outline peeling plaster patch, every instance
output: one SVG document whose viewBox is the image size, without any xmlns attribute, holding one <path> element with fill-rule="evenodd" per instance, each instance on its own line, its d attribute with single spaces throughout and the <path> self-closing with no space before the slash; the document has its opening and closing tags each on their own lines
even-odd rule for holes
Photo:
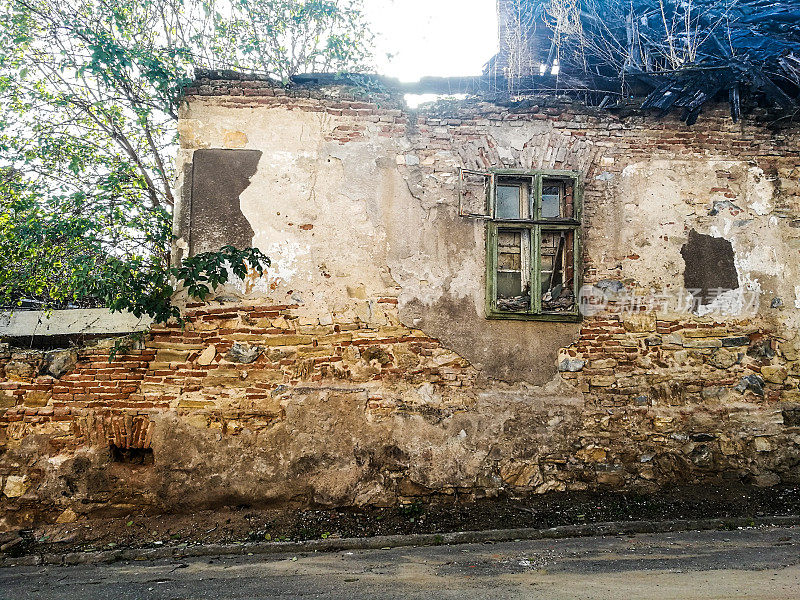
<svg viewBox="0 0 800 600">
<path fill-rule="evenodd" d="M 247 135 L 240 131 L 226 131 L 224 135 L 223 143 L 226 148 L 236 149 L 243 148 L 247 145 L 248 141 Z"/>
<path fill-rule="evenodd" d="M 532 137 L 538 134 L 541 135 L 541 126 L 537 127 L 526 124 L 520 127 L 508 128 L 502 128 L 492 134 L 498 146 L 498 151 L 502 148 L 513 156 L 512 150 L 518 152 L 522 151 L 530 141 Z"/>
<path fill-rule="evenodd" d="M 800 286 L 795 286 L 794 291 L 795 289 L 795 308 L 800 309 Z"/>
<path fill-rule="evenodd" d="M 626 177 L 630 177 L 638 173 L 640 170 L 641 164 L 631 164 L 624 167 L 621 174 L 623 178 Z"/>
<path fill-rule="evenodd" d="M 201 130 L 203 126 L 203 122 L 195 119 L 181 119 L 177 127 L 181 148 L 187 149 L 208 148 L 210 144 Z"/>
<path fill-rule="evenodd" d="M 434 304 L 441 299 L 445 291 L 445 284 L 448 278 L 448 271 L 444 265 L 432 270 L 437 265 L 427 265 L 419 258 L 410 258 L 392 267 L 392 272 L 398 282 L 402 284 L 401 303 L 407 299 L 415 299 L 429 306 Z"/>
<path fill-rule="evenodd" d="M 731 237 L 731 233 L 733 228 L 734 222 L 729 218 L 725 218 L 721 229 L 719 226 L 713 226 L 709 227 L 709 234 L 714 237 L 728 238 Z"/>
<path fill-rule="evenodd" d="M 270 259 L 271 264 L 265 271 L 264 276 L 253 281 L 248 279 L 243 281 L 231 276 L 229 280 L 239 292 L 245 293 L 252 291 L 267 293 L 271 290 L 271 283 L 289 283 L 298 273 L 300 269 L 298 265 L 300 258 L 310 253 L 310 246 L 301 246 L 298 242 L 284 241 L 270 244 L 264 252 Z M 256 237 L 260 237 L 261 231 Z"/>
<path fill-rule="evenodd" d="M 61 454 L 62 455 L 58 455 L 51 457 L 47 457 L 47 462 L 54 468 L 58 468 L 68 460 L 71 458 L 70 456 Z"/>
<path fill-rule="evenodd" d="M 286 241 L 282 242 L 275 242 L 268 247 L 266 253 L 271 259 L 272 263 L 269 269 L 268 281 L 277 281 L 290 282 L 297 274 L 299 270 L 297 264 L 301 256 L 310 254 L 310 247 L 307 245 L 302 247 L 299 243 L 291 241 Z"/>
<path fill-rule="evenodd" d="M 472 265 L 465 260 L 461 268 L 456 269 L 455 274 L 451 280 L 447 290 L 450 296 L 455 299 L 468 298 L 472 296 L 475 287 L 474 280 L 474 274 L 472 270 Z"/>
<path fill-rule="evenodd" d="M 264 156 L 264 164 L 273 169 L 288 169 L 294 166 L 300 159 L 305 158 L 311 159 L 316 157 L 313 153 L 309 152 L 272 151 Z"/>
<path fill-rule="evenodd" d="M 764 174 L 763 170 L 757 167 L 751 167 L 748 171 L 748 198 L 750 201 L 748 204 L 749 208 L 759 216 L 765 216 L 773 210 L 772 201 L 774 190 L 771 182 Z"/>
<path fill-rule="evenodd" d="M 599 227 L 603 232 L 602 242 L 595 251 L 592 247 L 592 235 L 587 238 L 588 250 L 602 255 L 602 261 L 615 262 L 632 254 L 639 255 L 639 259 L 626 261 L 626 274 L 643 286 L 658 288 L 668 285 L 680 286 L 682 268 L 678 242 L 686 237 L 684 219 L 679 216 L 694 210 L 685 189 L 697 173 L 711 185 L 715 178 L 714 164 L 696 164 L 686 161 L 652 160 L 625 166 L 621 177 L 608 184 L 612 195 L 619 197 L 621 201 L 603 203 L 598 210 Z"/>
<path fill-rule="evenodd" d="M 428 382 L 424 383 L 416 390 L 418 398 L 421 404 L 426 405 L 436 404 L 441 401 L 441 394 L 436 393 L 436 390 L 432 384 Z"/>
<path fill-rule="evenodd" d="M 709 304 L 696 306 L 695 314 L 703 316 L 714 313 L 726 316 L 734 316 L 738 317 L 751 316 L 757 314 L 763 292 L 760 281 L 744 269 L 741 261 L 740 254 L 735 255 L 735 265 L 738 273 L 739 287 L 722 293 L 713 298 Z M 688 296 L 687 301 L 691 302 L 692 298 Z"/>
<path fill-rule="evenodd" d="M 748 273 L 754 271 L 773 276 L 782 276 L 786 270 L 786 265 L 779 262 L 776 248 L 767 245 L 759 244 L 754 247 L 747 252 L 737 255 L 737 266 L 740 272 L 744 272 Z"/>
<path fill-rule="evenodd" d="M 757 215 L 762 216 L 766 216 L 772 209 L 771 204 L 767 200 L 763 198 L 759 198 L 759 199 L 749 204 L 750 209 L 754 211 Z"/>
<path fill-rule="evenodd" d="M 699 316 L 704 316 L 712 313 L 716 313 L 728 316 L 741 316 L 747 313 L 755 313 L 758 304 L 752 302 L 753 298 L 759 298 L 761 294 L 761 288 L 758 281 L 752 281 L 736 289 L 726 291 L 714 297 L 710 303 L 706 304 L 701 304 L 697 307 L 696 314 Z"/>
<path fill-rule="evenodd" d="M 508 148 L 503 146 L 501 146 L 496 149 L 501 160 L 505 163 L 514 163 L 515 159 L 514 153 Z"/>
</svg>

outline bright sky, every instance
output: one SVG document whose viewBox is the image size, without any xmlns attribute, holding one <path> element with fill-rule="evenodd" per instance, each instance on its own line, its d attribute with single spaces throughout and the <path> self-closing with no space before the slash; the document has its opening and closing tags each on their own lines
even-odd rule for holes
<svg viewBox="0 0 800 600">
<path fill-rule="evenodd" d="M 415 81 L 424 76 L 456 76 L 480 74 L 483 66 L 497 51 L 497 29 L 496 0 L 365 0 L 365 8 L 377 35 L 375 58 L 379 74 L 398 78 L 403 81 Z M 386 58 L 387 53 L 395 54 L 392 58 Z"/>
</svg>

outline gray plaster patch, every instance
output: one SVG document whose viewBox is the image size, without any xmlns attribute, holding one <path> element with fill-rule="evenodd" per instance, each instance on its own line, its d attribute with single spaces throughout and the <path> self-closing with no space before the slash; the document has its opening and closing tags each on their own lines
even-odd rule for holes
<svg viewBox="0 0 800 600">
<path fill-rule="evenodd" d="M 190 255 L 194 255 L 206 251 L 216 251 L 226 245 L 233 245 L 240 249 L 252 246 L 254 231 L 250 223 L 241 211 L 240 196 L 250 184 L 250 180 L 255 174 L 262 155 L 260 150 L 202 149 L 194 152 L 191 191 Z"/>
<path fill-rule="evenodd" d="M 401 306 L 401 321 L 415 324 L 427 334 L 440 340 L 444 346 L 456 352 L 467 360 L 487 377 L 508 382 L 522 381 L 535 385 L 546 385 L 558 372 L 557 360 L 559 349 L 568 346 L 577 340 L 580 329 L 579 323 L 564 323 L 504 320 L 487 320 L 483 314 L 477 314 L 473 301 L 466 299 L 457 300 L 445 295 L 438 301 L 429 306 L 415 300 Z"/>
</svg>

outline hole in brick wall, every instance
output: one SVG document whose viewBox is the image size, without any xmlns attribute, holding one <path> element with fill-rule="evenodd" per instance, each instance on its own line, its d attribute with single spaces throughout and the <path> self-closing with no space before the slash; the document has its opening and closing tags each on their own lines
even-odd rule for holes
<svg viewBox="0 0 800 600">
<path fill-rule="evenodd" d="M 112 339 L 118 336 L 110 336 L 106 334 L 92 334 L 76 333 L 52 335 L 40 335 L 31 333 L 27 335 L 21 336 L 14 335 L 8 336 L 4 336 L 4 341 L 8 342 L 11 347 L 26 350 L 32 349 L 45 350 L 74 349 L 81 347 L 98 340 Z"/>
<path fill-rule="evenodd" d="M 111 444 L 110 449 L 113 462 L 134 465 L 152 465 L 154 461 L 153 449 L 149 448 L 120 448 L 113 444 Z"/>
<path fill-rule="evenodd" d="M 785 426 L 790 427 L 796 427 L 800 426 L 800 406 L 796 407 L 784 408 L 782 412 L 783 420 Z"/>
<path fill-rule="evenodd" d="M 709 304 L 722 293 L 739 287 L 737 271 L 731 242 L 725 239 L 702 234 L 693 229 L 689 232 L 688 241 L 681 249 L 681 254 L 685 262 L 684 282 L 685 286 L 702 305 Z"/>
</svg>

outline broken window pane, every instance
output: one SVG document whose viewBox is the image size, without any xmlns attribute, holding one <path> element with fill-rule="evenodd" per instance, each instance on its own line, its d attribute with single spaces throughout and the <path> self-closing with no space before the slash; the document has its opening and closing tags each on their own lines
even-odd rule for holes
<svg viewBox="0 0 800 600">
<path fill-rule="evenodd" d="M 496 218 L 501 219 L 518 219 L 522 218 L 521 207 L 521 188 L 517 185 L 498 185 L 496 200 L 497 204 L 496 211 Z"/>
<path fill-rule="evenodd" d="M 563 205 L 564 201 L 564 182 L 556 180 L 549 180 L 545 179 L 542 184 L 541 209 L 541 218 L 546 219 L 564 217 L 565 213 Z"/>
<path fill-rule="evenodd" d="M 574 238 L 575 232 L 571 230 L 558 231 L 550 230 L 542 230 L 540 254 L 541 258 L 541 300 L 543 312 L 574 312 L 575 306 L 574 277 Z"/>
<path fill-rule="evenodd" d="M 530 206 L 532 179 L 519 177 L 499 176 L 496 188 L 496 201 L 495 218 L 500 219 L 513 219 L 515 220 L 531 218 L 531 206 Z"/>
<path fill-rule="evenodd" d="M 459 215 L 467 217 L 490 218 L 489 199 L 489 193 L 492 177 L 490 174 L 473 171 L 460 170 L 460 194 Z"/>
<path fill-rule="evenodd" d="M 530 229 L 499 228 L 497 235 L 496 301 L 498 310 L 509 312 L 527 312 L 530 307 Z"/>
</svg>

